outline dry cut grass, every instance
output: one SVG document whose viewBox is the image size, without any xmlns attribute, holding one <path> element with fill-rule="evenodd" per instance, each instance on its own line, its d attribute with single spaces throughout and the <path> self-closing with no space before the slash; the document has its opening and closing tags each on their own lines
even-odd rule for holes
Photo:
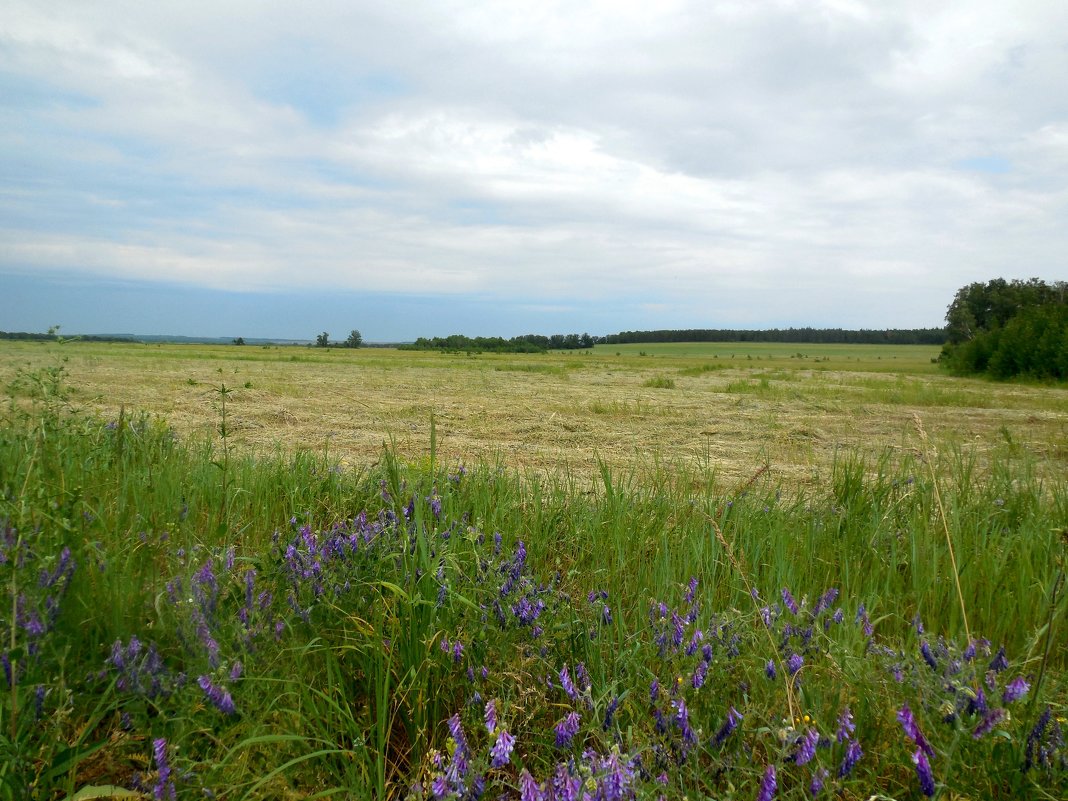
<svg viewBox="0 0 1068 801">
<path fill-rule="evenodd" d="M 692 473 L 733 486 L 767 461 L 772 478 L 794 486 L 820 481 L 841 451 L 875 455 L 889 449 L 917 449 L 914 415 L 918 414 L 936 446 L 972 452 L 982 464 L 992 452 L 1038 459 L 1041 469 L 1063 473 L 1068 467 L 1068 395 L 1064 388 L 993 383 L 944 376 L 930 362 L 937 348 L 915 347 L 712 344 L 597 347 L 594 351 L 536 355 L 461 355 L 374 349 L 334 351 L 292 347 L 5 343 L 0 343 L 0 379 L 8 382 L 19 368 L 46 366 L 65 358 L 76 402 L 114 419 L 122 409 L 162 415 L 182 434 L 212 433 L 220 422 L 219 387 L 233 388 L 227 402 L 232 442 L 243 449 L 303 448 L 326 451 L 342 463 L 358 465 L 375 461 L 384 443 L 393 441 L 401 455 L 416 461 L 428 455 L 432 416 L 436 427 L 439 458 L 454 462 L 488 459 L 523 470 L 568 470 L 581 478 L 596 475 L 599 459 L 615 470 L 684 466 Z"/>
</svg>

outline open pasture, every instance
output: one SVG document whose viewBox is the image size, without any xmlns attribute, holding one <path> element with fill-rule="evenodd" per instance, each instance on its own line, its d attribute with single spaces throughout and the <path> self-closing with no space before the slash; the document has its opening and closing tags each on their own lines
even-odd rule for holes
<svg viewBox="0 0 1068 801">
<path fill-rule="evenodd" d="M 1065 390 L 954 379 L 934 372 L 931 348 L 651 346 L 524 356 L 271 348 L 73 344 L 4 343 L 0 365 L 9 400 L 0 411 L 0 729 L 0 800 L 114 797 L 195 799 L 448 798 L 658 798 L 1063 798 L 1068 791 L 1068 652 L 1064 638 L 1068 500 Z"/>
<path fill-rule="evenodd" d="M 5 343 L 0 346 L 0 379 L 9 380 L 19 368 L 46 366 L 64 359 L 78 403 L 113 420 L 121 411 L 158 413 L 181 433 L 213 432 L 220 423 L 219 387 L 227 386 L 228 430 L 236 447 L 258 452 L 297 448 L 325 452 L 345 465 L 372 463 L 391 439 L 402 456 L 416 460 L 427 452 L 433 416 L 441 458 L 451 461 L 497 460 L 521 470 L 567 470 L 582 475 L 596 474 L 599 461 L 613 469 L 644 470 L 654 462 L 734 485 L 768 462 L 772 480 L 794 486 L 819 482 L 842 453 L 876 458 L 888 451 L 916 451 L 918 415 L 936 447 L 959 451 L 985 465 L 991 457 L 1032 459 L 1040 471 L 1068 471 L 1068 395 L 1063 388 L 996 383 L 945 376 L 932 363 L 939 349 L 923 346 L 784 345 L 764 343 L 699 343 L 599 346 L 592 351 L 508 355 L 408 352 L 389 349 L 334 350 L 294 347 Z"/>
</svg>

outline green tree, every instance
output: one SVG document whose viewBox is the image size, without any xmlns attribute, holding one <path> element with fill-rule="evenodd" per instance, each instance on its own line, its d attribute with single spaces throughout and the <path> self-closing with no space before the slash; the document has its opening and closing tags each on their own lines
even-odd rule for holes
<svg viewBox="0 0 1068 801">
<path fill-rule="evenodd" d="M 242 346 L 246 344 L 244 338 L 240 336 L 233 340 L 233 344 L 235 345 Z"/>
<path fill-rule="evenodd" d="M 329 333 L 324 331 L 316 337 L 316 346 L 325 348 L 329 346 Z"/>
<path fill-rule="evenodd" d="M 363 342 L 362 336 L 359 330 L 353 329 L 344 343 L 347 348 L 358 348 L 362 346 Z"/>
</svg>

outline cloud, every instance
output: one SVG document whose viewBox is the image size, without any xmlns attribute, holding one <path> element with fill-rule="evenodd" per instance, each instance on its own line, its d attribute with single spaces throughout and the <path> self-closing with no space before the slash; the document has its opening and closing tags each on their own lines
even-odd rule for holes
<svg viewBox="0 0 1068 801">
<path fill-rule="evenodd" d="M 17 88 L 0 101 L 0 272 L 73 272 L 103 278 L 148 279 L 228 290 L 331 289 L 495 298 L 537 309 L 642 309 L 663 319 L 751 319 L 755 325 L 779 325 L 805 297 L 816 324 L 836 325 L 869 307 L 872 325 L 937 324 L 955 288 L 970 281 L 1062 271 L 1068 238 L 1068 102 L 1059 88 L 1068 69 L 1068 10 L 1050 2 L 980 3 L 945 8 L 910 2 L 784 2 L 766 3 L 354 3 L 333 8 L 262 2 L 156 4 L 12 3 L 0 40 L 0 86 Z"/>
</svg>

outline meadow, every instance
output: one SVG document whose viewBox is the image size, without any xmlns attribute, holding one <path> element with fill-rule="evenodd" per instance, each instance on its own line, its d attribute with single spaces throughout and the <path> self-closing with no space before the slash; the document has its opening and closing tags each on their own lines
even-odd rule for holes
<svg viewBox="0 0 1068 801">
<path fill-rule="evenodd" d="M 534 356 L 149 345 L 0 343 L 0 377 L 8 388 L 0 435 L 0 691 L 0 797 L 7 798 L 652 798 L 1063 798 L 1068 792 L 1068 656 L 1064 578 L 1068 550 L 1068 395 L 1063 387 L 965 380 L 938 373 L 935 348 L 729 344 L 616 346 Z"/>
</svg>

